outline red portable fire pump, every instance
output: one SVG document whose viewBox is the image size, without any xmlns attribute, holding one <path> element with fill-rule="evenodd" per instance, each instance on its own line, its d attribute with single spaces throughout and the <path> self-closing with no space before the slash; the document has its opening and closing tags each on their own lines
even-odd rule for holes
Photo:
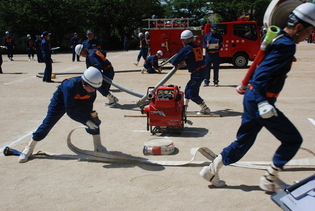
<svg viewBox="0 0 315 211">
<path fill-rule="evenodd" d="M 160 133 L 164 131 L 171 132 L 180 132 L 182 131 L 187 120 L 186 117 L 186 111 L 184 105 L 184 94 L 182 90 L 181 92 L 179 87 L 175 85 L 162 85 L 155 89 L 154 91 L 154 87 L 148 87 L 148 94 L 150 101 L 149 105 L 145 106 L 141 112 L 147 115 L 147 130 L 153 134 Z"/>
</svg>

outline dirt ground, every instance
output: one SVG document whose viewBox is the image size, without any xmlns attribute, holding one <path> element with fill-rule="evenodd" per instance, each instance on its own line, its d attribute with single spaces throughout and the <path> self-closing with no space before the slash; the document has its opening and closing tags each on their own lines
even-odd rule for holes
<svg viewBox="0 0 315 211">
<path fill-rule="evenodd" d="M 0 155 L 1 175 L 0 210 L 116 210 L 155 210 L 159 211 L 176 210 L 188 211 L 225 210 L 243 211 L 264 210 L 280 210 L 267 193 L 259 189 L 258 182 L 263 170 L 226 166 L 220 172 L 221 178 L 227 182 L 228 186 L 224 188 L 215 188 L 198 175 L 203 165 L 192 165 L 176 167 L 131 163 L 116 164 L 112 163 L 92 162 L 44 157 L 32 157 L 28 163 L 20 164 L 17 156 L 7 156 Z M 219 154 L 222 149 L 235 140 L 235 134 L 240 124 L 242 111 L 242 96 L 235 93 L 235 86 L 239 84 L 248 69 L 236 69 L 228 64 L 221 64 L 219 87 L 201 87 L 200 93 L 210 107 L 213 114 L 221 114 L 223 117 L 191 117 L 192 125 L 185 124 L 184 132 L 180 135 L 169 133 L 153 135 L 146 129 L 146 118 L 125 117 L 124 115 L 141 115 L 140 108 L 135 105 L 139 98 L 112 87 L 112 93 L 119 98 L 119 106 L 112 108 L 103 105 L 109 100 L 98 94 L 95 106 L 101 120 L 101 133 L 102 141 L 109 151 L 119 152 L 152 160 L 182 161 L 191 160 L 190 149 L 194 147 L 207 147 Z M 57 86 L 63 79 L 80 75 L 85 69 L 85 62 L 71 62 L 71 54 L 60 54 L 56 52 L 53 56 L 53 73 L 70 73 L 56 76 L 55 83 L 44 83 L 41 78 L 36 77 L 37 73 L 43 72 L 44 64 L 28 60 L 27 55 L 14 55 L 14 61 L 9 62 L 6 55 L 2 54 L 4 62 L 2 66 L 4 74 L 0 74 L 1 100 L 1 136 L 0 143 L 1 151 L 6 146 L 22 151 L 31 138 L 31 134 L 40 124 L 45 116 L 50 99 Z M 303 147 L 315 152 L 315 126 L 310 120 L 315 118 L 315 60 L 315 45 L 304 43 L 298 45 L 296 54 L 297 60 L 288 76 L 285 87 L 278 99 L 277 107 L 284 112 L 300 131 L 304 139 Z M 117 72 L 114 80 L 125 87 L 145 95 L 148 87 L 156 85 L 170 70 L 170 66 L 165 67 L 162 74 L 140 74 L 140 68 L 133 65 L 139 51 L 108 52 L 108 57 L 117 71 L 122 70 L 134 70 L 136 71 Z M 62 154 L 74 154 L 66 145 L 66 139 L 69 132 L 80 125 L 65 115 L 56 125 L 45 139 L 36 146 L 35 152 L 40 150 Z M 259 134 L 255 144 L 241 161 L 270 161 L 280 143 L 264 128 Z M 167 137 L 174 142 L 178 152 L 172 155 L 162 156 L 144 156 L 141 150 L 146 140 Z M 280 175 L 281 179 L 290 184 L 314 174 L 315 166 L 297 166 L 285 169 Z M 78 130 L 73 136 L 73 143 L 83 149 L 93 150 L 92 138 L 83 130 Z M 178 71 L 167 83 L 181 86 L 183 91 L 189 76 L 187 69 Z M 294 159 L 313 157 L 310 153 L 300 150 Z M 191 113 L 199 111 L 200 107 L 191 102 L 187 111 Z M 203 161 L 204 157 L 200 156 L 196 159 Z"/>
</svg>

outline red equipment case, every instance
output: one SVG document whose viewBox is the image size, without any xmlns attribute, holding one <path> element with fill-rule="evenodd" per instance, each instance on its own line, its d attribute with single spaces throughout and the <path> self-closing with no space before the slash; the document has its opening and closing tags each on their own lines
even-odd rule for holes
<svg viewBox="0 0 315 211">
<path fill-rule="evenodd" d="M 163 85 L 154 90 L 154 87 L 148 87 L 148 95 L 150 99 L 150 103 L 142 109 L 142 113 L 147 114 L 147 130 L 154 134 L 162 132 L 165 130 L 169 132 L 174 132 L 172 131 L 180 132 L 184 129 L 184 124 L 186 121 L 186 111 L 184 105 L 184 94 L 182 90 L 181 92 L 179 87 L 175 85 Z"/>
</svg>

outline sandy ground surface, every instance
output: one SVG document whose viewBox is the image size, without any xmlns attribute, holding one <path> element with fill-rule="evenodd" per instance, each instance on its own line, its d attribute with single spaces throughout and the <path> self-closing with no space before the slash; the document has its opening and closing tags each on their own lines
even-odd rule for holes
<svg viewBox="0 0 315 211">
<path fill-rule="evenodd" d="M 0 155 L 1 175 L 0 210 L 169 210 L 198 211 L 213 210 L 281 210 L 271 199 L 269 195 L 259 189 L 258 182 L 264 171 L 230 166 L 221 168 L 221 177 L 229 185 L 224 188 L 216 189 L 198 175 L 202 165 L 194 165 L 175 167 L 128 163 L 119 164 L 40 157 L 33 157 L 29 162 L 22 164 L 18 163 L 18 157 Z M 115 108 L 103 106 L 108 100 L 99 94 L 94 106 L 102 120 L 101 135 L 104 145 L 112 152 L 119 152 L 152 160 L 191 160 L 190 149 L 194 147 L 207 147 L 218 153 L 235 139 L 235 135 L 240 123 L 242 111 L 242 97 L 235 92 L 234 87 L 239 84 L 247 69 L 236 69 L 228 64 L 222 64 L 220 72 L 220 87 L 201 87 L 201 94 L 215 115 L 220 113 L 223 117 L 192 117 L 193 125 L 185 125 L 184 131 L 181 135 L 171 134 L 158 134 L 153 136 L 146 128 L 146 118 L 123 117 L 126 115 L 140 115 L 140 108 L 135 105 L 139 98 L 112 87 L 112 93 L 119 98 L 120 105 Z M 32 61 L 28 61 L 27 55 L 15 55 L 13 63 L 8 61 L 6 55 L 3 55 L 4 62 L 2 66 L 4 73 L 0 75 L 1 133 L 0 146 L 2 150 L 6 146 L 22 151 L 31 138 L 32 132 L 38 127 L 45 116 L 50 99 L 58 84 L 64 79 L 78 74 L 57 75 L 54 83 L 44 83 L 35 75 L 43 70 L 45 65 Z M 299 129 L 304 139 L 303 147 L 315 151 L 315 127 L 308 118 L 315 119 L 315 82 L 315 44 L 300 43 L 296 54 L 297 60 L 287 78 L 286 86 L 279 97 L 277 105 Z M 47 137 L 36 146 L 35 152 L 40 150 L 62 154 L 73 154 L 65 142 L 69 131 L 81 125 L 65 115 L 56 125 Z M 171 68 L 164 68 L 163 74 L 142 74 L 138 71 L 116 73 L 114 81 L 137 92 L 145 94 L 148 87 L 156 85 Z M 270 161 L 279 143 L 269 132 L 263 129 L 260 133 L 255 144 L 241 161 Z M 178 152 L 173 155 L 163 156 L 144 156 L 142 150 L 145 140 L 167 137 L 174 142 Z M 85 71 L 85 62 L 71 62 L 71 54 L 53 54 L 53 73 L 79 73 Z M 116 70 L 140 70 L 133 64 L 139 51 L 109 52 L 108 57 Z M 307 177 L 314 173 L 314 167 L 294 167 L 288 168 L 280 174 L 281 178 L 289 184 Z M 80 130 L 73 135 L 73 143 L 82 149 L 93 150 L 92 138 L 84 130 Z M 179 70 L 167 83 L 181 86 L 183 90 L 189 78 L 188 70 Z M 312 157 L 309 153 L 300 150 L 294 159 Z M 199 111 L 199 107 L 191 102 L 188 111 L 192 113 Z M 197 160 L 206 160 L 201 156 L 197 156 Z"/>
</svg>

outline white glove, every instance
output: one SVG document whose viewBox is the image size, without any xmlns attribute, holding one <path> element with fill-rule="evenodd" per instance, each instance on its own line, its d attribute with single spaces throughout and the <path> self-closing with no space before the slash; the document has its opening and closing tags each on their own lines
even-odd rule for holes
<svg viewBox="0 0 315 211">
<path fill-rule="evenodd" d="M 95 123 L 90 120 L 89 119 L 86 123 L 86 124 L 89 128 L 90 129 L 94 130 L 97 129 L 98 129 L 98 127 Z"/>
<path fill-rule="evenodd" d="M 278 116 L 277 112 L 275 108 L 275 107 L 270 104 L 269 104 L 267 100 L 263 101 L 258 103 L 258 108 L 260 116 L 265 119 L 269 118 L 273 116 Z"/>
</svg>

